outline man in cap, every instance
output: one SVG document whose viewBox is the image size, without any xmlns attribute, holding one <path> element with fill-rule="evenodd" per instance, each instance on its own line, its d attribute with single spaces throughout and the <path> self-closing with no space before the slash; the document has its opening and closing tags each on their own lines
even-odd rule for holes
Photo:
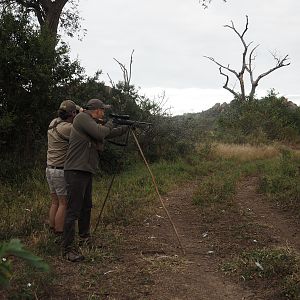
<svg viewBox="0 0 300 300">
<path fill-rule="evenodd" d="M 85 259 L 74 247 L 75 229 L 75 222 L 78 221 L 78 229 L 79 237 L 83 240 L 90 240 L 90 223 L 92 203 L 92 179 L 98 166 L 98 151 L 103 148 L 104 139 L 121 135 L 127 132 L 128 128 L 127 126 L 114 127 L 112 123 L 108 122 L 104 125 L 98 124 L 97 120 L 103 120 L 105 110 L 111 106 L 104 104 L 102 100 L 98 99 L 92 99 L 87 102 L 86 110 L 75 117 L 71 131 L 68 151 L 64 167 L 65 173 L 65 178 L 67 185 L 67 208 L 64 226 L 63 243 L 63 257 L 70 261 L 75 262 Z"/>
<path fill-rule="evenodd" d="M 73 120 L 76 114 L 77 107 L 73 101 L 69 100 L 65 100 L 60 105 L 58 112 L 58 117 L 51 121 L 48 130 L 48 138 L 47 161 L 46 176 L 50 191 L 52 202 L 49 211 L 49 225 L 51 230 L 60 237 L 63 231 L 64 219 L 66 208 L 66 195 L 67 197 L 66 185 L 64 177 L 64 164 L 68 148 L 70 134 Z"/>
</svg>

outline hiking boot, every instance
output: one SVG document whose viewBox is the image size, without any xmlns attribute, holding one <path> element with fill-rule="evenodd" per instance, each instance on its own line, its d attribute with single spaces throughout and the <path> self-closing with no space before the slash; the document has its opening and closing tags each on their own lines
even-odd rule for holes
<svg viewBox="0 0 300 300">
<path fill-rule="evenodd" d="M 85 259 L 84 256 L 74 249 L 70 249 L 72 250 L 68 250 L 64 252 L 63 257 L 64 258 L 69 261 L 74 262 L 79 262 L 84 260 Z"/>
</svg>

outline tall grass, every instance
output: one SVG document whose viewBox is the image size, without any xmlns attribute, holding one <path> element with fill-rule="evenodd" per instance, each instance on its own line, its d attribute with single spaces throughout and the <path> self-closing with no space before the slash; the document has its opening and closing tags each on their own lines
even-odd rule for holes
<svg viewBox="0 0 300 300">
<path fill-rule="evenodd" d="M 273 158 L 278 156 L 280 152 L 278 148 L 274 146 L 267 145 L 263 146 L 255 146 L 247 144 L 240 145 L 234 144 L 224 144 L 220 143 L 215 145 L 215 153 L 219 156 L 228 159 L 236 159 L 240 161 L 252 161 L 257 160 L 268 159 Z"/>
<path fill-rule="evenodd" d="M 32 176 L 28 177 L 21 185 L 16 184 L 10 185 L 2 185 L 0 191 L 0 204 L 2 208 L 0 211 L 0 240 L 5 240 L 15 237 L 22 238 L 26 236 L 34 236 L 37 231 L 44 231 L 44 225 L 48 215 L 48 211 L 50 204 L 50 197 L 46 180 L 44 174 L 44 170 L 35 170 Z M 140 161 L 122 173 L 117 175 L 111 190 L 103 216 L 105 222 L 116 222 L 122 224 L 126 224 L 140 219 L 146 211 L 150 209 L 157 199 L 154 187 L 147 169 Z M 209 168 L 203 166 L 203 161 L 194 158 L 190 160 L 178 160 L 175 162 L 170 162 L 162 161 L 151 165 L 152 172 L 155 176 L 160 193 L 163 195 L 175 185 L 207 172 Z M 94 202 L 93 217 L 93 222 L 96 219 L 100 208 L 106 195 L 112 176 L 107 175 L 102 177 L 96 176 L 94 180 L 93 198 Z"/>
<path fill-rule="evenodd" d="M 300 164 L 300 157 L 292 151 L 283 150 L 280 157 L 271 164 L 268 164 L 268 168 L 265 168 L 263 173 L 260 177 L 260 191 L 266 194 L 269 199 L 276 202 L 283 207 L 295 211 L 299 211 L 300 205 L 300 188 L 299 184 L 300 176 L 300 172 L 299 168 Z"/>
</svg>

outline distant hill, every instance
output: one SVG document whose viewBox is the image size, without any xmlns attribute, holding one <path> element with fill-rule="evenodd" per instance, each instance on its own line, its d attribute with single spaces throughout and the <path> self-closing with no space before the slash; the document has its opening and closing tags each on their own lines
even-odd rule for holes
<svg viewBox="0 0 300 300">
<path fill-rule="evenodd" d="M 299 107 L 294 103 L 283 97 L 277 97 L 273 95 L 254 102 L 241 103 L 234 101 L 227 103 L 217 103 L 209 109 L 198 113 L 187 113 L 172 117 L 172 119 L 182 130 L 188 138 L 195 141 L 202 140 L 208 137 L 215 137 L 217 132 L 224 137 L 231 134 L 234 139 L 238 135 L 245 137 L 248 135 L 255 136 L 262 134 L 269 140 L 294 139 L 300 130 L 299 125 L 300 116 L 299 113 Z M 276 128 L 276 135 L 270 133 Z M 221 122 L 221 131 L 218 122 L 219 118 Z M 239 140 L 244 140 L 244 138 L 239 137 Z M 230 112 L 229 114 L 225 112 Z"/>
<path fill-rule="evenodd" d="M 195 113 L 186 113 L 182 115 L 173 116 L 172 119 L 173 122 L 176 123 L 176 127 L 178 126 L 189 140 L 199 141 L 204 139 L 211 135 L 216 127 L 217 121 L 220 116 L 229 106 L 225 101 L 223 104 L 217 103 L 209 109 L 201 112 Z"/>
</svg>

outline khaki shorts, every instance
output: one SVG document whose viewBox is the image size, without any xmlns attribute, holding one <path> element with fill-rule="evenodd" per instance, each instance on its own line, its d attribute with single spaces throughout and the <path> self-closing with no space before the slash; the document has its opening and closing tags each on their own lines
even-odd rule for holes
<svg viewBox="0 0 300 300">
<path fill-rule="evenodd" d="M 51 194 L 54 193 L 58 196 L 66 196 L 67 194 L 66 187 L 66 183 L 64 177 L 64 170 L 62 169 L 58 169 L 46 168 L 46 176 L 50 191 Z"/>
</svg>

